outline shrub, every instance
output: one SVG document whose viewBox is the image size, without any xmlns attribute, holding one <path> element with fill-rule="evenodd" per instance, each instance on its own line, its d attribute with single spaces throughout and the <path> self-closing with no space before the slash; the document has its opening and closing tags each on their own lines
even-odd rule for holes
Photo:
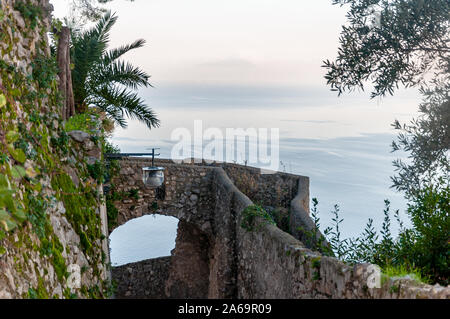
<svg viewBox="0 0 450 319">
<path fill-rule="evenodd" d="M 261 206 L 257 205 L 251 205 L 246 208 L 242 213 L 242 218 L 241 227 L 246 230 L 249 231 L 259 230 L 263 225 L 267 224 L 271 224 L 275 225 L 276 224 L 270 214 L 265 211 Z M 257 219 L 262 219 L 262 222 L 256 225 Z"/>
<path fill-rule="evenodd" d="M 324 233 L 327 238 L 334 253 L 339 259 L 352 263 L 373 263 L 378 265 L 387 272 L 413 273 L 421 281 L 428 281 L 432 283 L 438 283 L 445 286 L 449 284 L 450 230 L 450 221 L 449 214 L 450 210 L 449 187 L 429 186 L 419 191 L 416 196 L 408 205 L 408 213 L 413 225 L 410 229 L 403 228 L 403 223 L 400 219 L 398 209 L 394 215 L 400 229 L 398 237 L 394 239 L 391 234 L 390 202 L 385 199 L 384 220 L 379 235 L 373 226 L 373 219 L 369 220 L 363 232 L 359 237 L 342 239 L 340 235 L 339 225 L 344 221 L 339 218 L 339 210 L 337 204 L 333 213 L 333 227 L 325 229 Z M 315 215 L 317 216 L 319 210 L 315 209 Z M 315 208 L 318 203 L 313 201 Z M 314 218 L 315 224 L 318 219 Z"/>
<path fill-rule="evenodd" d="M 94 122 L 92 118 L 93 115 L 89 113 L 81 113 L 83 114 L 78 114 L 73 116 L 66 121 L 65 126 L 65 130 L 68 132 L 76 130 L 78 130 L 91 134 L 93 129 L 93 124 L 96 125 L 92 122 Z"/>
</svg>

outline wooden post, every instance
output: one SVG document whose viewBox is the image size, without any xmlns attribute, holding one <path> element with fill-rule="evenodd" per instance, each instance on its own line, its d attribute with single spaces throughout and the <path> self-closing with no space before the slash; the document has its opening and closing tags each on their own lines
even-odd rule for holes
<svg viewBox="0 0 450 319">
<path fill-rule="evenodd" d="M 75 107 L 73 91 L 72 86 L 72 81 L 70 65 L 70 29 L 67 27 L 62 27 L 59 33 L 59 38 L 57 52 L 57 62 L 59 70 L 58 76 L 60 80 L 59 85 L 59 89 L 63 97 L 63 106 L 61 112 L 62 118 L 66 120 L 75 114 Z"/>
</svg>

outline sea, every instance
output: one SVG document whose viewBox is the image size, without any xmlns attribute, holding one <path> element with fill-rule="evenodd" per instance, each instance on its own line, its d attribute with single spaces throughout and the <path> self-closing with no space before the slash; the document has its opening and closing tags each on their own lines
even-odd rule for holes
<svg viewBox="0 0 450 319">
<path fill-rule="evenodd" d="M 391 188 L 391 178 L 395 173 L 392 162 L 398 158 L 407 159 L 407 153 L 391 153 L 391 144 L 397 133 L 391 126 L 395 119 L 406 123 L 416 116 L 420 99 L 417 92 L 401 91 L 394 96 L 381 99 L 370 99 L 368 92 L 358 92 L 339 97 L 325 88 L 213 86 L 207 85 L 174 85 L 169 87 L 146 90 L 139 92 L 156 113 L 161 122 L 160 127 L 150 130 L 136 120 L 130 120 L 127 129 L 116 129 L 111 139 L 112 143 L 120 147 L 122 152 L 148 152 L 152 148 L 157 148 L 161 158 L 171 158 L 174 146 L 179 142 L 175 133 L 181 129 L 191 133 L 192 142 L 199 138 L 194 132 L 194 123 L 201 121 L 203 131 L 211 128 L 225 133 L 227 128 L 279 129 L 279 156 L 277 166 L 279 171 L 310 177 L 310 198 L 317 198 L 321 229 L 332 226 L 332 210 L 338 205 L 339 215 L 343 220 L 340 226 L 342 238 L 354 237 L 362 233 L 369 218 L 373 219 L 375 228 L 380 229 L 384 218 L 383 211 L 386 199 L 390 201 L 392 214 L 398 209 L 405 225 L 409 225 L 406 202 L 402 194 Z M 111 263 L 115 266 L 152 258 L 169 255 L 175 244 L 178 220 L 173 217 L 154 215 L 134 219 L 114 230 L 110 235 Z M 248 153 L 248 147 L 245 154 L 233 160 L 242 164 Z M 398 233 L 398 227 L 393 220 L 392 231 L 394 235 Z"/>
</svg>

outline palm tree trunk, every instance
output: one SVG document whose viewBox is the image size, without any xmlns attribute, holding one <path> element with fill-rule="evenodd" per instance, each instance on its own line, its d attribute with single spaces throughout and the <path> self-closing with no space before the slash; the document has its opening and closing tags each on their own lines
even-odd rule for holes
<svg viewBox="0 0 450 319">
<path fill-rule="evenodd" d="M 63 120 L 66 120 L 75 114 L 75 108 L 73 91 L 72 86 L 72 81 L 70 65 L 70 31 L 68 27 L 62 27 L 59 33 L 59 38 L 57 52 L 57 62 L 59 70 L 58 77 L 59 75 L 59 89 L 63 97 L 63 105 L 61 113 Z"/>
</svg>

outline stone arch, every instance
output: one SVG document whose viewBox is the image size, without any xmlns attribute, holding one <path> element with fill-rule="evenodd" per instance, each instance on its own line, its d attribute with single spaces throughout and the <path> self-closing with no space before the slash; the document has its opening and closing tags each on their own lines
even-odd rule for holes
<svg viewBox="0 0 450 319">
<path fill-rule="evenodd" d="M 148 161 L 136 159 L 120 160 L 120 174 L 111 181 L 109 185 L 114 185 L 114 189 L 110 189 L 110 192 L 114 192 L 118 195 L 113 205 L 118 209 L 117 219 L 110 228 L 110 232 L 121 225 L 132 219 L 150 214 L 160 214 L 174 217 L 196 225 L 205 232 L 212 233 L 212 221 L 214 217 L 214 197 L 212 193 L 213 184 L 212 180 L 214 167 L 207 167 L 190 165 L 164 164 L 165 181 L 161 187 L 154 189 L 145 187 L 142 181 L 142 167 L 150 165 Z"/>
<path fill-rule="evenodd" d="M 121 194 L 130 194 L 114 202 L 118 210 L 117 223 L 109 229 L 111 231 L 133 219 L 150 214 L 157 214 L 175 217 L 179 220 L 176 245 L 170 257 L 150 260 L 113 269 L 113 276 L 119 281 L 128 282 L 126 286 L 119 286 L 118 295 L 122 298 L 133 297 L 166 298 L 208 298 L 211 246 L 215 242 L 213 232 L 214 206 L 214 198 L 212 190 L 213 167 L 202 167 L 198 166 L 169 164 L 165 165 L 165 181 L 161 188 L 154 189 L 146 188 L 142 181 L 142 167 L 148 166 L 147 162 L 132 160 L 121 160 L 121 166 L 120 175 L 110 182 L 116 186 L 115 191 Z M 159 273 L 159 279 L 155 279 L 150 273 Z M 142 280 L 142 274 L 152 281 Z"/>
<path fill-rule="evenodd" d="M 249 268 L 243 268 L 241 260 L 245 255 L 247 245 L 253 250 L 249 241 L 255 235 L 245 233 L 240 226 L 240 218 L 244 209 L 255 202 L 265 206 L 282 207 L 289 211 L 293 223 L 286 226 L 293 230 L 304 224 L 308 228 L 304 221 L 309 213 L 309 179 L 305 177 L 281 173 L 262 175 L 259 169 L 231 164 L 198 165 L 192 164 L 175 164 L 166 160 L 158 160 L 157 165 L 165 167 L 165 179 L 163 189 L 147 189 L 142 182 L 142 167 L 149 166 L 150 162 L 145 159 L 128 158 L 120 161 L 120 175 L 112 181 L 121 192 L 132 192 L 139 195 L 116 203 L 119 207 L 118 225 L 137 217 L 154 213 L 177 217 L 180 222 L 176 246 L 169 261 L 157 261 L 166 265 L 165 280 L 159 293 L 160 298 L 235 298 L 242 294 L 242 289 L 248 284 L 242 285 L 243 275 L 249 272 Z M 275 232 L 290 237 L 275 226 Z M 297 242 L 299 246 L 304 247 L 301 243 Z M 141 267 L 144 263 L 136 266 Z"/>
</svg>

